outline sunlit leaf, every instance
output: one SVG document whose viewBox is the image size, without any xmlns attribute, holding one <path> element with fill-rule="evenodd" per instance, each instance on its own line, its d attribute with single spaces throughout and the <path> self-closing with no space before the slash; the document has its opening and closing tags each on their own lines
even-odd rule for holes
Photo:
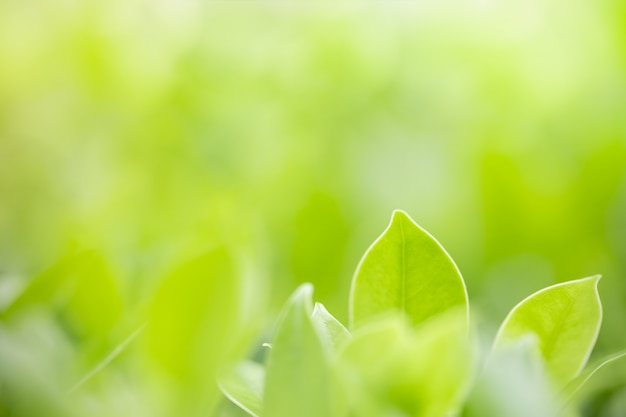
<svg viewBox="0 0 626 417">
<path fill-rule="evenodd" d="M 351 382 L 362 385 L 362 391 L 354 395 L 358 401 L 359 397 L 366 399 L 367 403 L 363 405 L 353 401 L 352 405 L 357 407 L 357 415 L 379 415 L 392 409 L 396 412 L 415 417 L 440 416 L 458 410 L 468 390 L 474 367 L 474 349 L 468 338 L 464 311 L 439 316 L 414 329 L 401 321 L 390 319 L 379 321 L 363 327 L 348 344 L 342 354 L 343 361 L 348 364 L 348 369 L 357 375 Z"/>
<path fill-rule="evenodd" d="M 539 349 L 545 360 L 552 376 L 559 384 L 565 384 L 577 375 L 586 363 L 597 338 L 601 322 L 602 312 L 597 286 L 600 276 L 592 277 L 558 284 L 544 289 L 530 296 L 514 307 L 500 328 L 496 342 L 496 347 L 503 347 L 528 334 L 533 334 L 537 337 Z"/>
<path fill-rule="evenodd" d="M 263 415 L 274 417 L 314 417 L 335 415 L 331 404 L 332 380 L 322 342 L 311 320 L 312 308 L 312 285 L 305 284 L 296 290 L 288 302 L 279 321 L 269 354 L 267 365 Z"/>
<path fill-rule="evenodd" d="M 6 318 L 26 308 L 41 304 L 58 311 L 71 332 L 83 337 L 96 336 L 102 337 L 108 333 L 120 317 L 123 305 L 122 298 L 118 284 L 104 258 L 92 250 L 65 257 L 56 264 L 33 279 L 23 292 L 14 301 L 3 314 Z"/>
<path fill-rule="evenodd" d="M 555 392 L 545 371 L 545 363 L 539 350 L 537 337 L 531 334 L 527 334 L 511 343 L 506 348 L 492 352 L 474 384 L 463 410 L 462 417 L 564 417 L 559 412 L 559 405 L 556 401 Z"/>
<path fill-rule="evenodd" d="M 328 312 L 322 303 L 316 303 L 313 311 L 312 318 L 313 323 L 318 332 L 323 343 L 329 352 L 335 352 L 349 340 L 350 334 L 346 328 L 333 316 Z"/>
<path fill-rule="evenodd" d="M 265 370 L 262 365 L 251 361 L 246 361 L 237 364 L 226 372 L 220 375 L 219 382 L 220 388 L 226 397 L 249 414 L 255 417 L 261 416 L 265 375 Z"/>
<path fill-rule="evenodd" d="M 602 371 L 607 368 L 613 367 L 617 364 L 626 365 L 626 351 L 622 351 L 613 354 L 596 362 L 570 382 L 565 389 L 564 395 L 565 399 L 568 403 L 578 400 L 585 395 L 586 388 L 594 382 L 594 380 L 603 379 L 607 380 L 613 378 L 602 378 Z M 626 385 L 626 372 L 622 373 L 621 383 Z"/>
<path fill-rule="evenodd" d="M 239 279 L 230 254 L 224 247 L 219 247 L 186 263 L 167 276 L 157 291 L 150 307 L 150 321 L 145 330 L 144 345 L 148 355 L 161 369 L 182 381 L 200 380 L 208 384 L 213 382 L 218 367 L 227 360 L 232 360 L 234 341 L 237 337 L 238 291 Z M 209 397 L 209 393 L 217 394 L 217 386 L 204 386 L 204 398 Z"/>
<path fill-rule="evenodd" d="M 108 365 L 123 352 L 134 339 L 142 332 L 145 327 L 145 323 L 137 329 L 130 335 L 124 340 L 120 343 L 105 357 L 98 363 L 74 385 L 70 389 L 67 393 L 72 393 L 78 389 L 82 386 L 94 376 L 102 370 Z"/>
<path fill-rule="evenodd" d="M 350 302 L 351 322 L 354 327 L 380 314 L 393 310 L 399 310 L 407 314 L 413 324 L 418 324 L 429 318 L 455 307 L 465 308 L 467 316 L 468 303 L 466 289 L 461 274 L 451 258 L 444 249 L 432 236 L 415 224 L 409 216 L 402 211 L 395 211 L 389 226 L 368 250 L 359 264 L 353 281 Z"/>
</svg>

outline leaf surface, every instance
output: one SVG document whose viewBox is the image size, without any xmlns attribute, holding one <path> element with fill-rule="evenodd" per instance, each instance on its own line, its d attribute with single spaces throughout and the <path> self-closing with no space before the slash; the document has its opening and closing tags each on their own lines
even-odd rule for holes
<svg viewBox="0 0 626 417">
<path fill-rule="evenodd" d="M 259 417 L 262 415 L 262 404 L 265 376 L 265 370 L 262 365 L 251 361 L 245 361 L 237 364 L 231 369 L 220 376 L 219 381 L 220 388 L 226 397 L 242 409 L 252 416 Z"/>
<path fill-rule="evenodd" d="M 56 310 L 73 332 L 85 338 L 96 337 L 101 338 L 108 334 L 115 325 L 120 317 L 123 309 L 122 295 L 117 281 L 104 257 L 94 251 L 85 251 L 65 256 L 54 265 L 34 278 L 23 291 L 2 314 L 6 319 L 25 309 L 38 305 L 45 305 Z"/>
<path fill-rule="evenodd" d="M 356 415 L 372 416 L 385 415 L 390 412 L 417 417 L 441 416 L 459 409 L 464 396 L 468 390 L 474 367 L 474 350 L 468 339 L 465 317 L 461 312 L 452 312 L 428 321 L 416 329 L 399 320 L 382 320 L 363 327 L 364 332 L 357 332 L 342 353 L 342 358 L 353 374 L 350 384 L 359 384 L 361 392 L 352 394 L 352 406 L 356 408 Z M 361 404 L 360 398 L 368 401 Z"/>
<path fill-rule="evenodd" d="M 298 288 L 287 303 L 278 324 L 267 363 L 263 415 L 274 417 L 316 417 L 333 415 L 330 398 L 332 390 L 330 373 L 328 367 L 326 354 L 318 333 L 314 326 L 311 318 L 312 310 L 312 285 L 306 284 Z"/>
<path fill-rule="evenodd" d="M 235 342 L 240 333 L 237 324 L 239 301 L 238 297 L 239 285 L 239 275 L 230 252 L 224 247 L 217 247 L 183 264 L 166 277 L 157 290 L 150 306 L 150 322 L 145 330 L 144 346 L 148 357 L 159 365 L 165 371 L 182 381 L 189 381 L 196 377 L 202 380 L 213 381 L 220 366 L 230 360 L 236 355 Z"/>
<path fill-rule="evenodd" d="M 597 338 L 601 322 L 602 312 L 597 286 L 599 276 L 586 278 L 557 284 L 539 291 L 524 300 L 514 307 L 505 320 L 498 333 L 495 344 L 496 348 L 503 347 L 529 334 L 534 334 L 538 339 L 538 347 L 553 378 L 560 384 L 565 384 L 577 375 L 586 363 Z"/>
<path fill-rule="evenodd" d="M 350 334 L 343 324 L 328 312 L 322 303 L 316 303 L 313 312 L 312 317 L 313 323 L 319 334 L 323 344 L 329 352 L 334 353 L 348 341 L 350 337 Z"/>
<path fill-rule="evenodd" d="M 359 265 L 353 280 L 350 301 L 351 325 L 355 327 L 383 313 L 394 310 L 405 312 L 414 326 L 429 318 L 455 307 L 462 307 L 468 317 L 468 304 L 466 288 L 458 268 L 443 247 L 428 233 L 417 225 L 405 212 L 397 210 L 393 213 L 391 222 L 383 233 L 366 252 Z"/>
<path fill-rule="evenodd" d="M 567 402 L 576 401 L 580 397 L 585 395 L 589 385 L 592 385 L 595 380 L 601 379 L 605 381 L 610 380 L 615 378 L 607 378 L 606 375 L 602 375 L 604 370 L 613 367 L 617 364 L 622 366 L 626 365 L 626 350 L 612 354 L 605 358 L 600 360 L 591 366 L 573 380 L 568 385 L 565 390 L 565 397 Z M 623 384 L 626 383 L 626 372 L 622 372 L 622 377 L 620 382 Z"/>
<path fill-rule="evenodd" d="M 488 356 L 480 374 L 474 383 L 470 395 L 466 401 L 462 416 L 467 417 L 548 417 L 566 417 L 559 413 L 559 405 L 556 401 L 556 394 L 545 369 L 545 364 L 538 347 L 538 340 L 535 335 L 529 334 L 510 343 L 506 349 L 498 349 Z"/>
</svg>

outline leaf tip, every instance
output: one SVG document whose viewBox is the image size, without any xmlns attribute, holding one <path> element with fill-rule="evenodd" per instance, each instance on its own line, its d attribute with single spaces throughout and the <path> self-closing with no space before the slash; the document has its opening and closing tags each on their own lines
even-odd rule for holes
<svg viewBox="0 0 626 417">
<path fill-rule="evenodd" d="M 327 311 L 323 304 L 319 303 L 320 302 L 315 302 L 314 304 L 313 313 L 311 314 L 316 315 L 326 313 L 327 313 Z"/>
<path fill-rule="evenodd" d="M 312 284 L 310 283 L 304 283 L 299 286 L 294 292 L 292 296 L 292 298 L 297 299 L 304 298 L 311 299 L 313 294 L 314 288 Z"/>
<path fill-rule="evenodd" d="M 390 223 L 393 224 L 399 222 L 409 222 L 413 224 L 417 225 L 415 222 L 406 211 L 400 209 L 396 209 L 394 210 L 393 210 Z"/>
</svg>

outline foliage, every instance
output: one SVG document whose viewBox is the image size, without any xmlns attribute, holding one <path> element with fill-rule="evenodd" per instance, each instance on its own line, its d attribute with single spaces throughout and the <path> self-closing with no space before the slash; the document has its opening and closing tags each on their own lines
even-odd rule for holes
<svg viewBox="0 0 626 417">
<path fill-rule="evenodd" d="M 483 345 L 519 299 L 553 283 L 602 271 L 603 326 L 590 361 L 600 366 L 578 390 L 572 385 L 573 397 L 587 398 L 582 407 L 585 416 L 620 417 L 626 414 L 623 356 L 602 367 L 602 356 L 626 344 L 626 144 L 624 133 L 626 61 L 625 1 L 619 0 L 422 0 L 413 2 L 136 0 L 0 1 L 0 417 L 91 416 L 240 416 L 236 407 L 220 399 L 214 376 L 224 363 L 250 356 L 257 389 L 262 374 L 257 365 L 268 349 L 246 352 L 256 336 L 266 340 L 268 323 L 298 284 L 312 282 L 318 304 L 313 310 L 340 340 L 322 335 L 322 344 L 340 344 L 345 332 L 326 311 L 350 327 L 350 274 L 392 208 L 404 207 L 443 242 L 462 271 L 472 300 L 472 321 Z M 488 381 L 511 392 L 506 403 L 523 410 L 546 389 L 530 375 L 517 385 L 506 385 L 508 372 L 493 358 Z M 373 308 L 357 303 L 353 306 L 364 328 L 372 315 L 394 302 L 394 294 Z M 352 407 L 359 393 L 348 393 L 345 407 Z M 454 303 L 463 310 L 459 285 Z"/>
<path fill-rule="evenodd" d="M 584 386 L 599 369 L 621 358 L 624 354 L 618 354 L 582 373 L 599 334 L 602 312 L 597 286 L 600 277 L 596 276 L 553 285 L 531 295 L 514 307 L 500 327 L 492 348 L 481 360 L 476 330 L 469 326 L 469 309 L 463 279 L 451 258 L 439 243 L 401 211 L 395 211 L 389 226 L 366 252 L 353 279 L 350 303 L 352 318 L 350 332 L 320 304 L 312 307 L 312 285 L 306 284 L 297 289 L 285 306 L 276 326 L 266 366 L 252 362 L 240 363 L 221 377 L 221 388 L 225 395 L 251 415 L 258 417 L 323 416 L 409 416 L 413 417 L 474 416 L 540 416 L 573 415 Z"/>
</svg>

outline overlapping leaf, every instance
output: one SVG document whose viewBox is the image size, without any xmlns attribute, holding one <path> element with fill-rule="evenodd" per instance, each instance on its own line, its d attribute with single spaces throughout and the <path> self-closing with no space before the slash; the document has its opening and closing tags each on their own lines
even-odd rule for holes
<svg viewBox="0 0 626 417">
<path fill-rule="evenodd" d="M 474 367 L 474 353 L 467 336 L 465 317 L 457 311 L 436 318 L 413 330 L 402 318 L 393 317 L 364 326 L 355 334 L 342 353 L 342 359 L 346 366 L 345 374 L 352 389 L 351 405 L 358 415 L 369 416 L 386 415 L 391 412 L 417 417 L 441 416 L 459 409 L 468 390 Z"/>
<path fill-rule="evenodd" d="M 496 347 L 503 347 L 529 334 L 537 336 L 539 349 L 546 362 L 552 376 L 557 383 L 564 384 L 571 380 L 582 370 L 595 344 L 601 323 L 602 311 L 597 286 L 600 277 L 596 276 L 562 283 L 544 289 L 530 296 L 518 304 L 510 313 L 503 323 L 497 336 Z"/>
<path fill-rule="evenodd" d="M 360 263 L 353 280 L 350 302 L 350 309 L 352 325 L 357 326 L 392 310 L 403 311 L 415 325 L 452 308 L 461 307 L 466 310 L 467 316 L 468 303 L 465 285 L 461 275 L 453 260 L 439 243 L 432 236 L 422 229 L 403 211 L 394 211 L 390 225 L 367 251 Z"/>
<path fill-rule="evenodd" d="M 334 384 L 327 360 L 325 349 L 311 318 L 313 308 L 311 298 L 313 289 L 311 285 L 303 285 L 294 294 L 288 302 L 279 321 L 273 341 L 267 364 L 265 388 L 262 415 L 270 417 L 291 417 L 295 416 L 306 417 L 333 416 L 335 407 L 332 400 Z"/>
</svg>

